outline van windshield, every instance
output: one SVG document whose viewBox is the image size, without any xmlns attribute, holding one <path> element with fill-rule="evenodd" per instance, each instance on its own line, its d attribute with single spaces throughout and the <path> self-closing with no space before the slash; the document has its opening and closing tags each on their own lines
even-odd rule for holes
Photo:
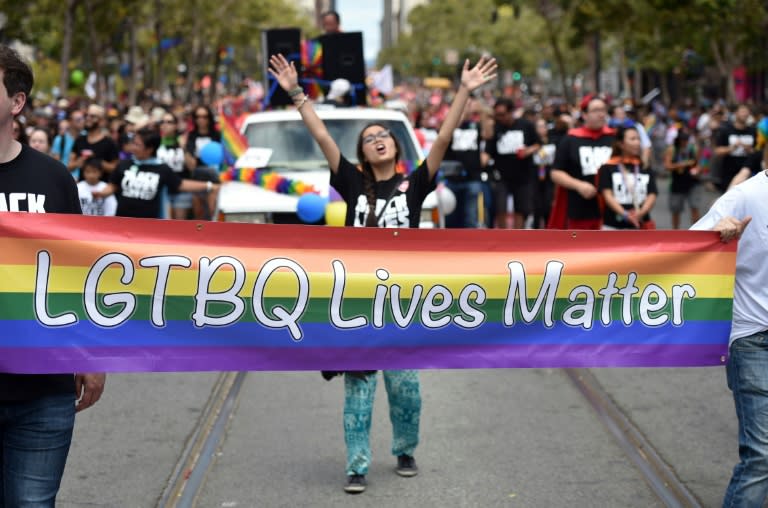
<svg viewBox="0 0 768 508">
<path fill-rule="evenodd" d="M 254 123 L 247 126 L 245 134 L 250 147 L 271 148 L 273 152 L 269 162 L 269 166 L 289 166 L 293 169 L 316 169 L 320 167 L 327 167 L 327 163 L 319 147 L 310 136 L 309 132 L 301 120 L 282 120 L 270 122 Z M 344 156 L 353 164 L 357 163 L 356 151 L 358 135 L 365 126 L 373 122 L 369 119 L 331 119 L 324 122 L 331 136 L 335 140 Z M 402 150 L 401 159 L 411 161 L 418 161 L 422 159 L 421 151 L 413 143 L 406 126 L 403 122 L 394 120 L 376 120 L 375 123 L 380 124 L 389 129 L 399 142 Z"/>
</svg>

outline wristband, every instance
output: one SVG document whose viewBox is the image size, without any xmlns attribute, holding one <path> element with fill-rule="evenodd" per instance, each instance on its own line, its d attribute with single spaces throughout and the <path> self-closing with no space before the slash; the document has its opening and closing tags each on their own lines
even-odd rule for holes
<svg viewBox="0 0 768 508">
<path fill-rule="evenodd" d="M 629 217 L 629 213 L 625 210 L 622 215 L 622 218 L 626 221 Z"/>
<path fill-rule="evenodd" d="M 213 184 L 210 180 L 206 182 L 206 188 L 207 192 L 211 192 L 211 191 L 213 187 Z"/>
<path fill-rule="evenodd" d="M 304 106 L 309 99 L 310 98 L 306 95 L 304 95 L 303 99 L 297 103 L 295 103 L 296 105 L 297 110 L 300 110 L 302 106 Z"/>
<path fill-rule="evenodd" d="M 303 89 L 299 86 L 298 86 L 294 88 L 292 88 L 289 92 L 288 90 L 288 94 L 290 97 L 294 97 L 302 93 L 303 93 Z"/>
</svg>

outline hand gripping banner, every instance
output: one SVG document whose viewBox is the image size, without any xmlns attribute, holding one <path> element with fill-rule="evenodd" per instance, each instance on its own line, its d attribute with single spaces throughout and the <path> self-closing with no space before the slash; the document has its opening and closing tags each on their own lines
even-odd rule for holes
<svg viewBox="0 0 768 508">
<path fill-rule="evenodd" d="M 688 366 L 720 365 L 727 353 L 737 244 L 721 244 L 716 233 L 681 231 L 595 231 L 424 230 L 230 224 L 53 215 L 1 213 L 0 218 L 0 372 L 29 373 L 124 371 L 291 370 L 347 370 L 451 368 Z"/>
</svg>

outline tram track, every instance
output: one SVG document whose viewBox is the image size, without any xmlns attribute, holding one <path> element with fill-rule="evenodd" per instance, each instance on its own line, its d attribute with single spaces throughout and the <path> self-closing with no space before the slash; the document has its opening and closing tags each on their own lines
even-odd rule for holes
<svg viewBox="0 0 768 508">
<path fill-rule="evenodd" d="M 664 460 L 651 443 L 613 400 L 594 375 L 587 369 L 573 369 L 563 369 L 566 376 L 588 402 L 596 414 L 630 461 L 639 471 L 652 491 L 667 508 L 701 508 L 701 503 L 676 475 L 674 471 Z"/>
<path fill-rule="evenodd" d="M 701 504 L 694 494 L 688 489 L 651 443 L 615 402 L 589 369 L 563 369 L 566 378 L 587 402 L 605 428 L 619 446 L 630 463 L 638 470 L 653 493 L 663 505 L 669 508 L 701 508 Z M 156 506 L 160 508 L 194 508 L 208 472 L 214 463 L 216 456 L 226 434 L 227 428 L 238 402 L 240 390 L 248 373 L 242 372 L 223 372 L 217 378 L 197 425 L 186 444 L 163 492 Z"/>
</svg>

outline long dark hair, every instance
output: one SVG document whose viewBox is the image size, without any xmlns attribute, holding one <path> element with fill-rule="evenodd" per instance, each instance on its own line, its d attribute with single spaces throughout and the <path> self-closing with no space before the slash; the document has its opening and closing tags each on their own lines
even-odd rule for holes
<svg viewBox="0 0 768 508">
<path fill-rule="evenodd" d="M 376 203 L 375 182 L 375 178 L 371 165 L 365 158 L 363 151 L 363 133 L 371 127 L 377 126 L 390 131 L 390 135 L 394 142 L 396 151 L 395 158 L 395 166 L 399 160 L 401 152 L 401 147 L 397 139 L 388 127 L 379 123 L 374 122 L 365 125 L 359 134 L 357 144 L 357 157 L 362 169 L 363 175 L 363 187 L 367 200 L 369 211 L 366 222 L 366 227 L 377 227 L 375 208 Z"/>
</svg>

